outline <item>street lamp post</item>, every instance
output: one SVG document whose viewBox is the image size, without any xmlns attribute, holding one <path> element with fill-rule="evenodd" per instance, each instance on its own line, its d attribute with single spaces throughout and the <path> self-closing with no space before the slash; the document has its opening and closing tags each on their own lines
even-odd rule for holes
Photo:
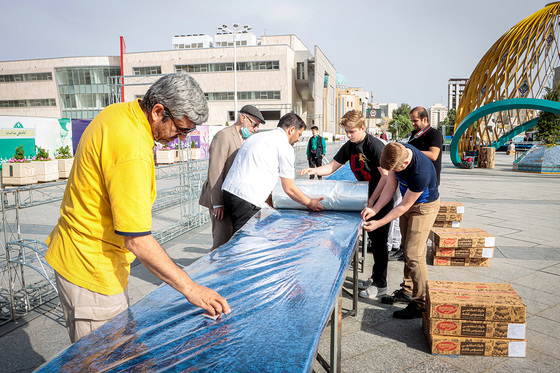
<svg viewBox="0 0 560 373">
<path fill-rule="evenodd" d="M 234 108 L 235 112 L 234 116 L 237 115 L 238 110 L 237 97 L 237 67 L 236 48 L 236 44 L 237 34 L 241 33 L 245 33 L 252 29 L 247 25 L 240 25 L 235 22 L 232 26 L 224 25 L 218 28 L 221 32 L 228 34 L 232 34 L 233 39 L 234 57 Z"/>
</svg>

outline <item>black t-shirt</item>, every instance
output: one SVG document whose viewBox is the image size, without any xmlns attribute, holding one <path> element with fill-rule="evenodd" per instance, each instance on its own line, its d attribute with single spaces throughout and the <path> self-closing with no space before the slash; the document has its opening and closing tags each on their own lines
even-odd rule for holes
<svg viewBox="0 0 560 373">
<path fill-rule="evenodd" d="M 440 182 L 440 175 L 441 169 L 442 155 L 443 137 L 440 131 L 432 127 L 430 127 L 427 131 L 417 138 L 413 139 L 415 135 L 418 131 L 415 130 L 411 132 L 410 136 L 411 140 L 410 139 L 408 143 L 413 146 L 422 151 L 429 151 L 429 147 L 438 147 L 440 150 L 438 157 L 433 163 L 436 170 L 437 176 L 437 181 L 439 186 Z"/>
<path fill-rule="evenodd" d="M 384 147 L 384 143 L 370 134 L 366 134 L 364 140 L 357 144 L 347 141 L 339 150 L 333 159 L 340 164 L 344 164 L 349 161 L 353 173 L 358 181 L 369 181 L 369 196 L 372 193 L 381 177 L 378 167 L 380 166 L 379 161 L 382 151 Z"/>
</svg>

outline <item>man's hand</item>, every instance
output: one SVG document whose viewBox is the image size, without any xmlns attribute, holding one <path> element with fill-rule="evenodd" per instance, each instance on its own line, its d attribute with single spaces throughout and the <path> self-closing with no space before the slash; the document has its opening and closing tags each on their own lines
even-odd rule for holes
<svg viewBox="0 0 560 373">
<path fill-rule="evenodd" d="M 187 300 L 194 305 L 203 308 L 212 316 L 222 314 L 220 313 L 228 314 L 232 311 L 225 298 L 221 296 L 215 291 L 211 289 L 193 282 L 193 286 L 187 294 L 184 294 Z"/>
<path fill-rule="evenodd" d="M 367 222 L 367 220 L 373 217 L 378 213 L 376 211 L 369 207 L 366 207 L 361 213 L 362 219 Z"/>
<path fill-rule="evenodd" d="M 215 219 L 220 220 L 222 220 L 224 217 L 224 207 L 222 206 L 218 207 L 213 208 L 213 212 Z"/>
<path fill-rule="evenodd" d="M 321 201 L 325 198 L 324 197 L 321 197 L 317 198 L 310 198 L 310 200 L 306 205 L 307 208 L 308 206 L 308 209 L 315 212 L 324 210 L 324 208 L 320 202 Z"/>
<path fill-rule="evenodd" d="M 370 221 L 366 221 L 363 226 L 363 229 L 368 232 L 374 231 L 375 230 L 381 226 L 378 220 L 372 220 Z"/>
<path fill-rule="evenodd" d="M 299 172 L 299 175 L 304 175 L 308 174 L 311 175 L 315 175 L 315 168 L 305 168 Z"/>
<path fill-rule="evenodd" d="M 322 154 L 322 158 L 326 157 L 325 156 L 325 154 Z"/>
</svg>

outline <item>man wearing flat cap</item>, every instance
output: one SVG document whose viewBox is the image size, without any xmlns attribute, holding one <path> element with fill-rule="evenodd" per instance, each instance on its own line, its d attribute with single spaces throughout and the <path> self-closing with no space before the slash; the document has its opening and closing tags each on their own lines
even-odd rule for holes
<svg viewBox="0 0 560 373">
<path fill-rule="evenodd" d="M 266 123 L 262 114 L 256 107 L 249 105 L 244 105 L 239 112 L 237 120 L 235 124 L 219 131 L 212 140 L 209 150 L 209 160 L 208 177 L 202 188 L 199 204 L 208 208 L 211 217 L 213 242 L 212 249 L 213 250 L 225 243 L 232 237 L 232 223 L 229 215 L 225 213 L 222 191 L 222 185 L 233 162 L 238 151 L 245 139 L 258 131 L 258 125 Z"/>
</svg>

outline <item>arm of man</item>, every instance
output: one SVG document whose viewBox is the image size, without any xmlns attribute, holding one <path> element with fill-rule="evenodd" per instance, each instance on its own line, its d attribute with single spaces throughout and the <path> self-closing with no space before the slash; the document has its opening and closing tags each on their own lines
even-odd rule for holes
<svg viewBox="0 0 560 373">
<path fill-rule="evenodd" d="M 202 308 L 212 315 L 218 315 L 222 313 L 228 314 L 232 311 L 226 300 L 215 291 L 196 283 L 180 268 L 175 264 L 151 234 L 144 236 L 124 236 L 125 244 L 126 248 L 135 255 L 146 268 L 159 278 L 184 295 L 187 300 L 194 305 Z"/>
<path fill-rule="evenodd" d="M 387 171 L 386 181 L 382 191 L 379 198 L 373 207 L 367 207 L 361 212 L 362 218 L 366 221 L 370 218 L 374 216 L 392 199 L 398 185 L 396 177 L 394 171 Z"/>
<path fill-rule="evenodd" d="M 320 211 L 324 209 L 320 202 L 325 197 L 314 198 L 310 198 L 305 195 L 295 184 L 294 179 L 284 178 L 280 177 L 281 181 L 284 192 L 292 199 L 297 202 L 305 206 L 312 211 Z"/>
<path fill-rule="evenodd" d="M 338 163 L 338 162 L 334 160 L 329 163 L 325 165 L 319 167 L 313 168 L 306 168 L 300 171 L 299 174 L 302 175 L 307 175 L 305 174 L 323 176 L 332 174 L 342 166 L 342 164 Z"/>
<path fill-rule="evenodd" d="M 324 137 L 322 137 L 322 148 L 323 152 L 322 157 L 325 157 L 326 153 L 326 141 Z"/>
<path fill-rule="evenodd" d="M 431 146 L 428 151 L 421 151 L 432 161 L 436 161 L 440 153 L 440 148 L 435 146 Z"/>
<path fill-rule="evenodd" d="M 409 190 L 407 190 L 404 197 L 402 201 L 389 212 L 386 216 L 379 220 L 366 221 L 363 228 L 366 231 L 372 231 L 388 223 L 404 214 L 417 200 L 421 196 L 422 192 L 412 192 Z"/>
<path fill-rule="evenodd" d="M 373 205 L 377 199 L 381 194 L 387 182 L 388 176 L 388 171 L 380 167 L 376 167 L 380 173 L 381 177 L 375 189 L 372 194 L 368 200 L 367 208 L 368 207 L 373 207 Z"/>
</svg>

